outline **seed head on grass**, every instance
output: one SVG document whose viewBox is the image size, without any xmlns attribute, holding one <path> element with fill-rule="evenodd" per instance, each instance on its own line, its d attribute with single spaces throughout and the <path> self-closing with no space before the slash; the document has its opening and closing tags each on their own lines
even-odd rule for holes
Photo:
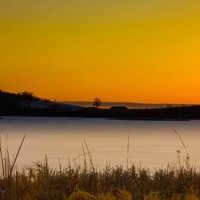
<svg viewBox="0 0 200 200">
<path fill-rule="evenodd" d="M 144 200 L 161 200 L 161 197 L 159 193 L 157 192 L 150 192 L 149 194 L 144 196 Z"/>
<path fill-rule="evenodd" d="M 89 193 L 81 191 L 78 191 L 73 193 L 65 200 L 96 200 L 95 196 L 94 196 Z"/>
<path fill-rule="evenodd" d="M 117 188 L 113 190 L 112 192 L 113 196 L 117 199 L 115 200 L 132 200 L 132 196 L 131 195 L 128 191 L 124 190 L 122 190 Z"/>
</svg>

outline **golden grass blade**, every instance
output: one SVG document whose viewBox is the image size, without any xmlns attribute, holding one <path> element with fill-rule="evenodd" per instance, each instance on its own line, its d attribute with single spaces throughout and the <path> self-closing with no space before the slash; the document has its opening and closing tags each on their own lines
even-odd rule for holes
<svg viewBox="0 0 200 200">
<path fill-rule="evenodd" d="M 95 169 L 93 162 L 92 155 L 90 151 L 87 143 L 85 139 L 84 142 L 88 155 L 89 160 L 93 171 L 94 173 Z"/>
<path fill-rule="evenodd" d="M 5 176 L 5 165 L 3 157 L 2 143 L 1 137 L 0 135 L 0 155 L 2 170 L 2 174 L 4 178 Z"/>
<path fill-rule="evenodd" d="M 11 176 L 15 165 L 20 152 L 25 140 L 26 136 L 25 134 L 22 139 L 19 147 L 14 159 L 13 164 L 12 164 L 10 169 L 9 176 Z"/>
</svg>

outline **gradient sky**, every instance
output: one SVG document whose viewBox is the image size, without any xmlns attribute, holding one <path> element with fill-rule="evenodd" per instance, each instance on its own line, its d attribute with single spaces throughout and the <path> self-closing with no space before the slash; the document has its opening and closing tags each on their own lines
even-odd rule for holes
<svg viewBox="0 0 200 200">
<path fill-rule="evenodd" d="M 157 103 L 200 103 L 200 6 L 200 0 L 91 0 L 0 0 L 0 89 L 17 92 L 24 91 L 30 91 L 39 96 L 59 100 L 91 100 L 98 95 L 103 101 L 125 101 Z"/>
</svg>

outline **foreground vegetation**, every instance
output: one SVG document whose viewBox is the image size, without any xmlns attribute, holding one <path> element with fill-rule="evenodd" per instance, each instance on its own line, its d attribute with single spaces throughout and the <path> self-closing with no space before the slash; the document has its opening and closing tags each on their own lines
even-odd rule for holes
<svg viewBox="0 0 200 200">
<path fill-rule="evenodd" d="M 181 136 L 175 131 L 185 151 L 184 156 L 181 156 L 181 152 L 177 150 L 177 166 L 172 167 L 168 166 L 166 169 L 162 169 L 152 172 L 148 169 L 138 168 L 133 165 L 129 166 L 128 158 L 129 146 L 127 144 L 127 163 L 126 167 L 119 166 L 114 168 L 108 166 L 103 170 L 99 170 L 95 169 L 90 151 L 85 140 L 82 146 L 83 152 L 81 156 L 83 160 L 83 166 L 74 168 L 70 163 L 65 167 L 59 166 L 59 169 L 51 169 L 49 166 L 47 156 L 43 163 L 38 163 L 29 168 L 17 170 L 16 163 L 26 137 L 24 136 L 13 159 L 12 160 L 8 150 L 3 151 L 0 144 L 0 200 L 200 200 L 200 171 L 190 166 L 190 158 L 188 154 L 187 149 Z"/>
<path fill-rule="evenodd" d="M 108 167 L 103 171 L 81 170 L 80 168 L 74 169 L 69 167 L 65 169 L 55 170 L 50 169 L 46 163 L 44 164 L 37 164 L 37 166 L 15 173 L 11 176 L 1 178 L 0 183 L 0 199 L 13 200 L 91 200 L 151 200 L 198 200 L 200 196 L 200 173 L 193 169 L 173 169 L 158 170 L 152 174 L 149 170 L 141 169 L 137 169 L 133 166 L 128 169 L 123 169 L 122 167 L 112 168 Z"/>
</svg>

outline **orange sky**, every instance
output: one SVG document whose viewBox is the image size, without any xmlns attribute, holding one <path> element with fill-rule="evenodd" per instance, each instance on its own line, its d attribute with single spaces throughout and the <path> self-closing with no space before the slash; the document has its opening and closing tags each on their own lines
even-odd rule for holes
<svg viewBox="0 0 200 200">
<path fill-rule="evenodd" d="M 75 0 L 71 2 L 59 0 L 40 1 L 11 0 L 0 3 L 0 89 L 17 92 L 24 91 L 30 91 L 39 96 L 53 99 L 70 101 L 91 100 L 98 95 L 103 101 L 115 101 L 161 103 L 200 103 L 200 96 L 198 92 L 200 88 L 200 48 L 200 22 L 200 2 L 196 0 L 186 1 L 173 0 L 114 1 L 110 0 L 94 1 Z"/>
</svg>

